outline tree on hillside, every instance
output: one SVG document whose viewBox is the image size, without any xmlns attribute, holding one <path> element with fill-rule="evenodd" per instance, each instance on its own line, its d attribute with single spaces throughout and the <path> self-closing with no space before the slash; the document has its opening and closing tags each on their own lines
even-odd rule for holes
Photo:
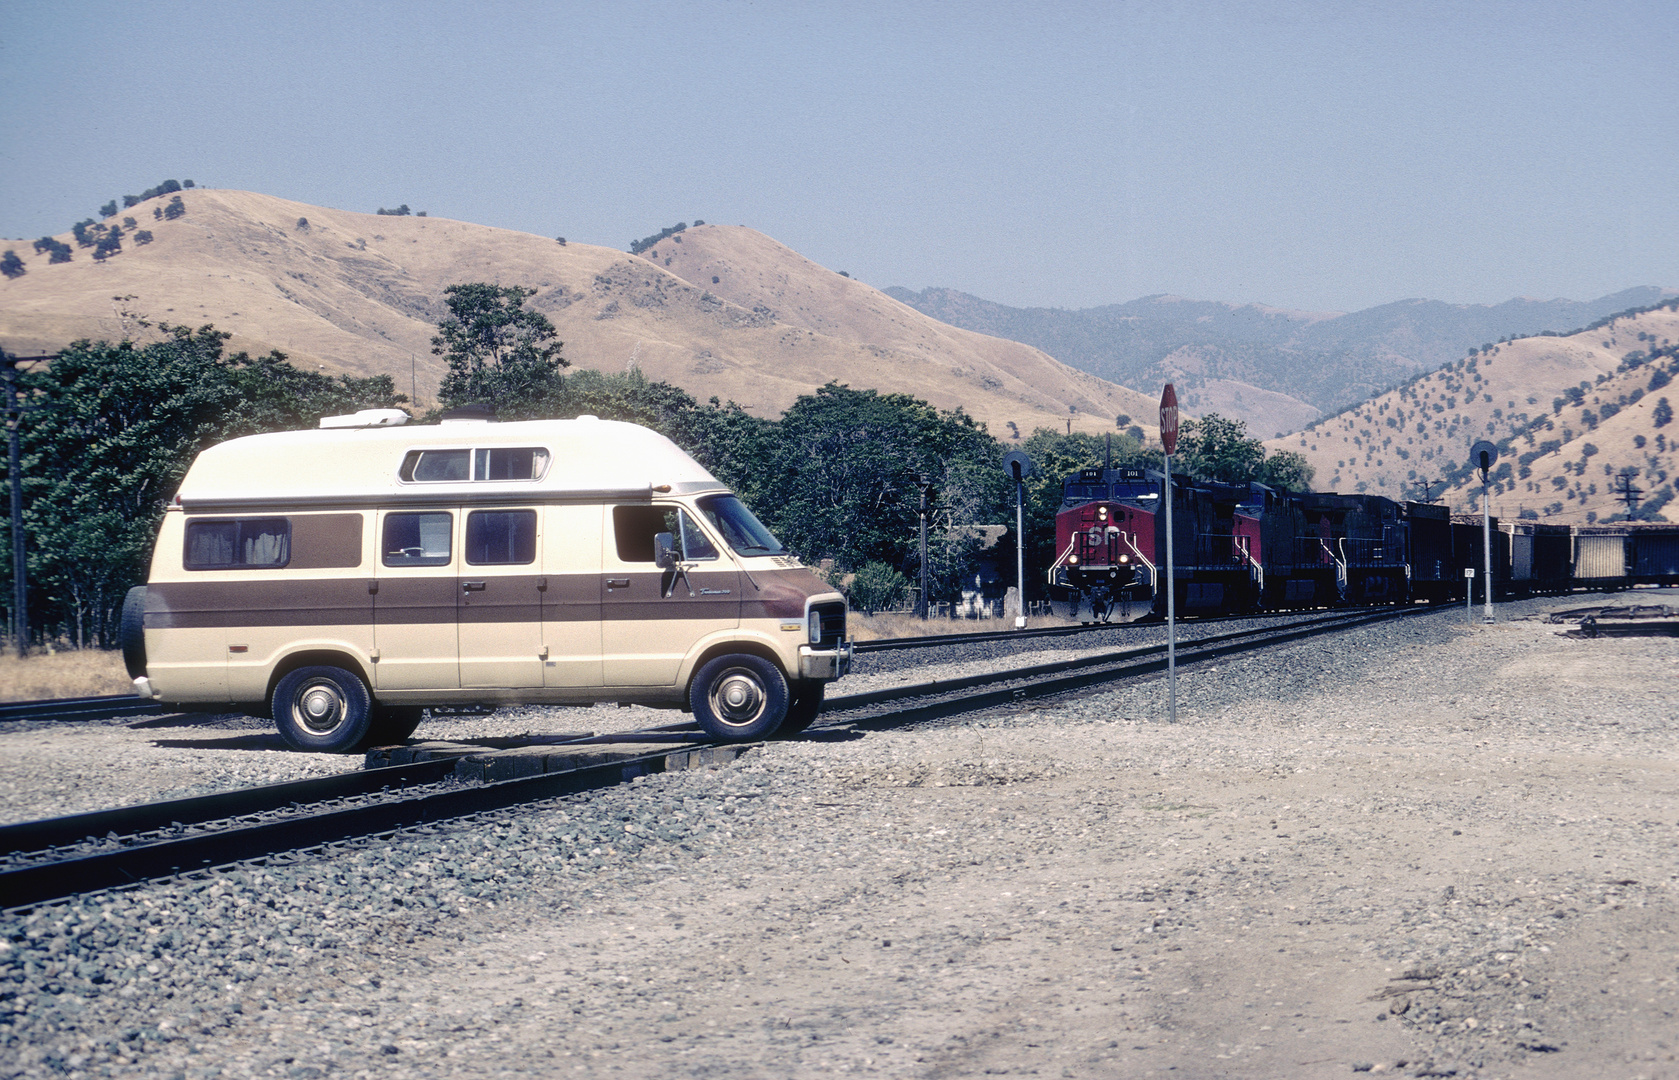
<svg viewBox="0 0 1679 1080">
<path fill-rule="evenodd" d="M 24 264 L 14 250 L 8 249 L 0 259 L 0 272 L 8 278 L 16 278 L 25 274 L 27 270 Z"/>
<path fill-rule="evenodd" d="M 115 216 L 118 212 L 117 202 L 113 199 L 100 208 L 101 216 L 107 218 Z"/>
<path fill-rule="evenodd" d="M 444 358 L 449 368 L 439 390 L 439 400 L 446 408 L 480 400 L 513 410 L 515 419 L 546 415 L 562 389 L 560 369 L 566 365 L 554 325 L 541 313 L 524 308 L 524 304 L 537 290 L 516 286 L 471 283 L 448 286 L 444 291 L 450 314 L 438 324 L 438 334 L 432 338 L 432 352 Z"/>
</svg>

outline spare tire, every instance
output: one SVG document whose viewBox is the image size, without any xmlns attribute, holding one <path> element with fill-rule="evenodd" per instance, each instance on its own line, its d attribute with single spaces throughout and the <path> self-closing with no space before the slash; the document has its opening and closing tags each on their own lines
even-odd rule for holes
<svg viewBox="0 0 1679 1080">
<path fill-rule="evenodd" d="M 144 637 L 144 616 L 147 599 L 147 586 L 137 586 L 128 591 L 123 604 L 120 628 L 120 635 L 123 657 L 127 671 L 132 679 L 146 675 L 146 655 Z"/>
</svg>

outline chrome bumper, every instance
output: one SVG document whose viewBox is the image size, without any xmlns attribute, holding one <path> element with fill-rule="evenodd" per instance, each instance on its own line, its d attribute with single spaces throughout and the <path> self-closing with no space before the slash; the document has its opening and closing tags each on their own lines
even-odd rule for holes
<svg viewBox="0 0 1679 1080">
<path fill-rule="evenodd" d="M 851 641 L 841 641 L 834 650 L 818 650 L 809 645 L 799 646 L 799 678 L 809 680 L 831 681 L 847 673 L 852 662 L 853 648 Z"/>
</svg>

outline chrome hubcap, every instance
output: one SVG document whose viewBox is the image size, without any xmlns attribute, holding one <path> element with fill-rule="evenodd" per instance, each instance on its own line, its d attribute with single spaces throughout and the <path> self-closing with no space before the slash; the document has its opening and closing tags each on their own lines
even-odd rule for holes
<svg viewBox="0 0 1679 1080">
<path fill-rule="evenodd" d="M 743 725 L 752 722 L 762 713 L 766 700 L 765 688 L 752 673 L 742 670 L 732 670 L 722 675 L 714 684 L 710 697 L 714 714 L 723 722 L 733 725 Z"/>
<path fill-rule="evenodd" d="M 324 734 L 330 732 L 341 723 L 346 711 L 346 704 L 336 687 L 324 684 L 314 684 L 304 688 L 297 698 L 296 714 L 301 723 L 312 732 Z"/>
</svg>

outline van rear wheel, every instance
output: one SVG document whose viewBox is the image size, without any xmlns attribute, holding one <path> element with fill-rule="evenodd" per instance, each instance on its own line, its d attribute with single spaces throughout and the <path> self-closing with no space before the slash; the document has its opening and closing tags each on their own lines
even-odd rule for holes
<svg viewBox="0 0 1679 1080">
<path fill-rule="evenodd" d="M 372 707 L 368 690 L 359 677 L 340 668 L 328 666 L 309 666 L 296 669 L 281 678 L 276 686 L 272 701 L 273 716 L 282 737 L 296 751 L 320 753 L 348 753 L 361 747 L 367 738 L 372 719 Z"/>
<path fill-rule="evenodd" d="M 731 654 L 715 658 L 704 665 L 693 681 L 689 694 L 691 711 L 701 726 L 714 737 L 733 740 L 747 740 L 764 738 L 774 733 L 787 715 L 790 694 L 786 680 L 777 666 L 761 657 L 748 654 Z"/>
</svg>

